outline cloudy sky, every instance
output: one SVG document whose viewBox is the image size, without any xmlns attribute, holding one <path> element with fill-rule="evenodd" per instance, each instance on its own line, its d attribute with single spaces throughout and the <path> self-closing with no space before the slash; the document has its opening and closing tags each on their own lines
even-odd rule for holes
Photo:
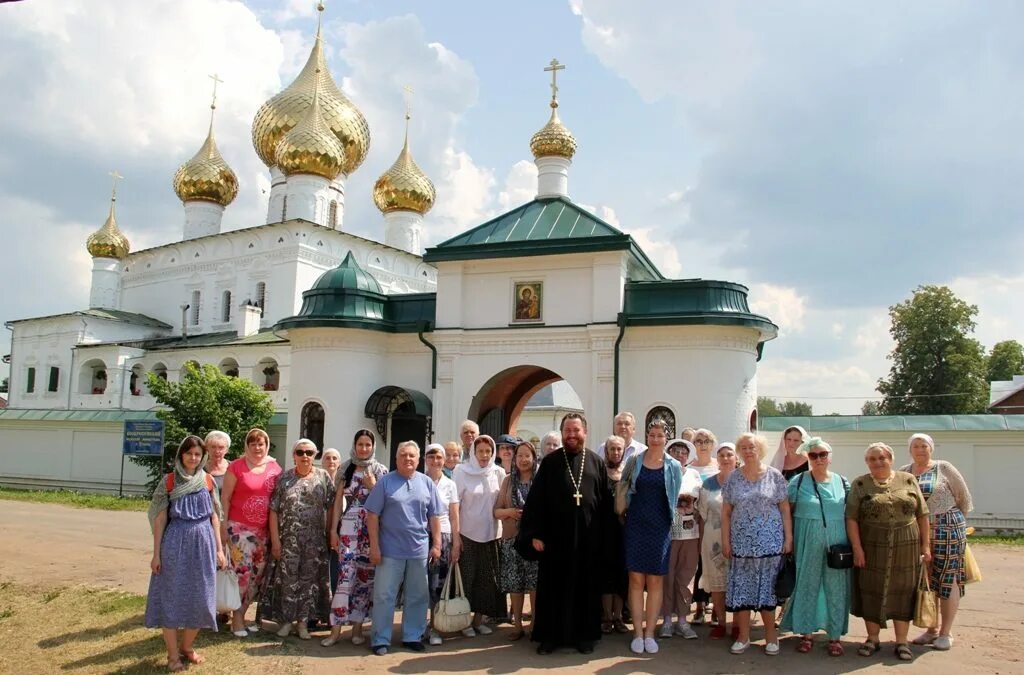
<svg viewBox="0 0 1024 675">
<path fill-rule="evenodd" d="M 887 370 L 888 306 L 905 299 L 918 284 L 944 283 L 981 308 L 977 335 L 984 344 L 1024 336 L 1022 245 L 1024 241 L 1024 40 L 1024 4 L 1012 2 L 677 2 L 594 0 L 441 3 L 329 1 L 324 29 L 333 76 L 365 114 L 374 137 L 368 159 L 347 183 L 345 230 L 382 239 L 382 222 L 369 197 L 373 181 L 396 157 L 401 140 L 404 84 L 414 88 L 413 154 L 438 186 L 438 202 L 426 221 L 428 246 L 531 198 L 536 184 L 527 141 L 547 119 L 548 76 L 541 70 L 553 56 L 568 65 L 559 81 L 562 118 L 580 141 L 569 185 L 573 197 L 634 236 L 667 276 L 729 279 L 750 285 L 753 305 L 781 325 L 781 338 L 767 346 L 760 372 L 760 394 L 812 401 L 816 412 L 855 412 Z M 221 76 L 216 128 L 221 151 L 240 177 L 241 193 L 224 218 L 228 230 L 263 223 L 268 175 L 252 149 L 249 126 L 259 105 L 291 81 L 308 54 L 316 24 L 313 0 L 26 0 L 0 7 L 0 86 L 5 104 L 0 124 L 0 225 L 5 233 L 6 291 L 0 298 L 0 315 L 5 321 L 86 307 L 90 265 L 84 239 L 106 218 L 111 168 L 125 175 L 118 198 L 118 220 L 136 250 L 180 238 L 183 212 L 169 184 L 175 171 L 201 145 L 208 117 L 211 72 Z"/>
</svg>

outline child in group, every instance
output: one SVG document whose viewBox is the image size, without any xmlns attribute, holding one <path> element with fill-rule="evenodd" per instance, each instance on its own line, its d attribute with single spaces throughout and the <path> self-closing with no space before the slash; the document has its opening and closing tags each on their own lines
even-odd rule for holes
<svg viewBox="0 0 1024 675">
<path fill-rule="evenodd" d="M 663 621 L 659 635 L 664 638 L 671 637 L 674 633 L 688 639 L 697 639 L 697 635 L 687 620 L 693 594 L 689 587 L 695 575 L 700 555 L 701 520 L 696 508 L 697 499 L 702 483 L 699 473 L 694 469 L 686 467 L 689 458 L 695 454 L 695 448 L 689 440 L 677 439 L 669 442 L 667 449 L 670 455 L 684 466 L 682 483 L 670 532 L 671 544 L 669 571 L 665 577 L 662 609 Z M 678 621 L 673 623 L 673 613 L 678 617 Z"/>
</svg>

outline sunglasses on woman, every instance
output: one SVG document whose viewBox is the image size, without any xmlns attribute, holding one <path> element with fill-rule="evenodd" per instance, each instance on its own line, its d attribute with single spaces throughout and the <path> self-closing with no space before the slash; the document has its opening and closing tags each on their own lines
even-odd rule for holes
<svg viewBox="0 0 1024 675">
<path fill-rule="evenodd" d="M 807 455 L 810 460 L 815 460 L 824 459 L 829 456 L 829 451 L 821 451 L 819 452 L 808 452 Z"/>
<path fill-rule="evenodd" d="M 316 451 L 311 449 L 301 450 L 295 450 L 294 454 L 297 456 L 301 456 L 312 457 L 316 455 Z"/>
</svg>

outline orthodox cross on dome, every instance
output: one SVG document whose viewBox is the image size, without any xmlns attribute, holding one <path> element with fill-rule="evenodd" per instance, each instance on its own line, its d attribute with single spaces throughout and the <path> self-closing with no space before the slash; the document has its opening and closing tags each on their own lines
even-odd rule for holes
<svg viewBox="0 0 1024 675">
<path fill-rule="evenodd" d="M 407 122 L 411 117 L 411 111 L 412 99 L 414 92 L 413 88 L 408 84 L 403 86 L 403 96 L 405 104 L 406 112 L 405 114 Z"/>
<path fill-rule="evenodd" d="M 112 191 L 111 202 L 116 201 L 117 181 L 125 178 L 116 169 L 107 174 L 112 177 Z"/>
<path fill-rule="evenodd" d="M 322 17 L 325 10 L 325 5 L 323 0 L 319 0 L 316 6 L 316 9 L 318 13 L 318 21 L 317 28 L 316 39 L 319 40 L 321 35 Z"/>
<path fill-rule="evenodd" d="M 544 68 L 544 72 L 551 72 L 551 76 L 552 80 L 550 85 L 552 93 L 551 107 L 557 107 L 557 93 L 558 89 L 557 84 L 557 72 L 566 68 L 565 64 L 561 64 L 558 60 L 553 58 L 548 66 Z"/>
<path fill-rule="evenodd" d="M 216 105 L 217 88 L 219 84 L 225 82 L 218 76 L 217 72 L 208 76 L 213 80 L 213 88 L 211 105 L 211 109 L 215 109 Z"/>
</svg>

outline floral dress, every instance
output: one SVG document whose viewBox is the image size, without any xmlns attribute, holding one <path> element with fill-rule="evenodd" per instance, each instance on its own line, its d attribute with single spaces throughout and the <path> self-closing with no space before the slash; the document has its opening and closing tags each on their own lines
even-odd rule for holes
<svg viewBox="0 0 1024 675">
<path fill-rule="evenodd" d="M 732 505 L 730 534 L 732 553 L 726 591 L 726 609 L 731 612 L 747 610 L 764 611 L 774 610 L 778 603 L 775 591 L 775 584 L 782 561 L 784 538 L 783 522 L 779 504 L 787 499 L 787 484 L 780 471 L 772 467 L 767 467 L 765 474 L 755 481 L 749 481 L 740 470 L 732 472 L 722 489 L 723 502 Z"/>
<path fill-rule="evenodd" d="M 336 589 L 331 605 L 330 622 L 332 626 L 350 623 L 363 623 L 371 612 L 375 569 L 369 558 L 369 537 L 366 523 L 367 515 L 365 502 L 371 491 L 361 483 L 366 469 L 358 466 L 343 490 L 347 508 L 339 523 L 339 568 Z M 374 464 L 372 470 L 378 481 L 388 471 L 379 464 Z M 338 480 L 344 481 L 343 473 Z"/>
<path fill-rule="evenodd" d="M 327 543 L 325 533 L 325 517 L 333 502 L 334 486 L 327 472 L 314 466 L 311 476 L 299 477 L 292 468 L 282 474 L 278 481 L 269 508 L 277 514 L 281 553 L 280 560 L 271 561 L 260 605 L 261 617 L 280 623 L 293 621 L 326 620 L 331 600 L 328 573 Z"/>
</svg>

